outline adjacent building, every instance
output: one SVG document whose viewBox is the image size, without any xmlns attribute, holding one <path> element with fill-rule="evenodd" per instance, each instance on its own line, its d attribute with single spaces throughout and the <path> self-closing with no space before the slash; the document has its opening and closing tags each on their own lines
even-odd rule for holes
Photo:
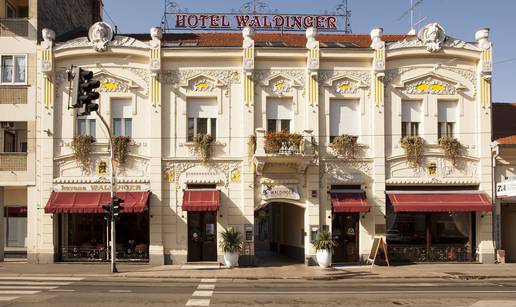
<svg viewBox="0 0 516 307">
<path fill-rule="evenodd" d="M 34 226 L 28 259 L 41 263 L 81 260 L 99 261 L 105 258 L 110 239 L 101 206 L 109 201 L 109 171 L 108 136 L 99 116 L 83 116 L 69 106 L 71 89 L 66 68 L 74 65 L 94 72 L 94 78 L 101 81 L 100 112 L 119 142 L 116 170 L 117 194 L 125 199 L 126 209 L 118 223 L 117 258 L 163 264 L 221 260 L 220 233 L 232 226 L 243 234 L 242 264 L 264 264 L 278 253 L 307 264 L 316 252 L 310 243 L 321 229 L 330 229 L 338 243 L 333 262 L 365 263 L 376 235 L 387 240 L 391 261 L 461 261 L 494 262 L 491 145 L 491 47 L 488 28 L 477 31 L 473 43 L 450 37 L 438 23 L 427 24 L 416 36 L 384 35 L 382 29 L 373 29 L 369 35 L 319 34 L 311 27 L 305 35 L 292 33 L 256 33 L 248 27 L 240 33 L 187 33 L 162 35 L 159 28 L 151 29 L 150 35 L 115 35 L 109 25 L 97 22 L 89 29 L 89 36 L 60 41 L 45 33 L 39 50 L 37 116 L 38 174 L 29 212 L 29 224 Z"/>
<path fill-rule="evenodd" d="M 55 28 L 58 36 L 74 31 L 87 30 L 92 23 L 101 20 L 101 0 L 52 1 L 40 0 L 0 0 L 0 7 L 0 204 L 0 212 L 3 212 L 2 227 L 0 227 L 0 259 L 4 258 L 4 249 L 8 254 L 24 256 L 31 239 L 37 240 L 37 227 L 31 228 L 27 220 L 37 221 L 37 207 L 28 208 L 35 205 L 37 194 L 37 173 L 36 166 L 38 145 L 36 141 L 38 136 L 36 125 L 38 55 L 37 51 L 41 30 L 46 27 Z M 81 10 L 82 14 L 70 13 Z M 35 247 L 38 243 L 32 243 Z"/>
</svg>

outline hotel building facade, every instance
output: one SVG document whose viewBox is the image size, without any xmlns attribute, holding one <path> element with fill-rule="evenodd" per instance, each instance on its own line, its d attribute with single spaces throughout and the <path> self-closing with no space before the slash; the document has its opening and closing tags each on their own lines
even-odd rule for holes
<svg viewBox="0 0 516 307">
<path fill-rule="evenodd" d="M 109 240 L 101 206 L 109 201 L 109 169 L 108 136 L 97 115 L 81 116 L 70 105 L 71 84 L 66 70 L 73 65 L 94 72 L 94 79 L 101 80 L 99 110 L 115 136 L 129 141 L 127 154 L 116 163 L 116 191 L 125 201 L 126 209 L 117 223 L 117 258 L 163 264 L 221 260 L 220 233 L 232 226 L 241 232 L 244 241 L 240 264 L 267 265 L 265 260 L 280 254 L 308 264 L 316 253 L 311 242 L 320 230 L 329 229 L 338 243 L 332 261 L 343 263 L 365 263 L 376 235 L 387 240 L 390 261 L 445 261 L 494 263 L 495 249 L 493 238 L 491 140 L 491 45 L 487 28 L 477 31 L 475 43 L 449 37 L 438 23 L 431 23 L 415 35 L 384 35 L 382 28 L 373 29 L 369 35 L 319 34 L 311 27 L 305 34 L 257 33 L 246 27 L 239 33 L 192 33 L 162 34 L 160 28 L 152 28 L 149 35 L 115 35 L 107 23 L 97 23 L 90 28 L 88 37 L 55 42 L 52 35 L 44 35 L 38 56 L 37 145 L 39 149 L 35 194 L 29 208 L 33 239 L 28 247 L 28 261 L 41 263 L 105 259 Z M 95 141 L 80 148 L 87 158 L 78 161 L 77 143 L 80 135 L 92 135 Z M 441 138 L 460 142 L 459 151 L 447 151 Z"/>
</svg>

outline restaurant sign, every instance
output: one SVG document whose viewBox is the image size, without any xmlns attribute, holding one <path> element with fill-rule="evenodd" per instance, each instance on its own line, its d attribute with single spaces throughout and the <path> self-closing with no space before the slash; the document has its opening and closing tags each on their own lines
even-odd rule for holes
<svg viewBox="0 0 516 307">
<path fill-rule="evenodd" d="M 82 184 L 69 184 L 67 185 L 55 185 L 53 190 L 57 192 L 108 192 L 112 189 L 110 184 L 90 184 L 86 185 Z M 144 191 L 150 190 L 150 187 L 148 185 L 134 184 L 126 184 L 120 183 L 116 185 L 116 191 L 121 192 Z"/>
<path fill-rule="evenodd" d="M 238 30 L 247 27 L 251 27 L 257 30 L 274 31 L 278 30 L 283 31 L 303 31 L 312 27 L 319 29 L 321 31 L 338 31 L 342 26 L 338 24 L 342 22 L 339 15 L 304 15 L 282 14 L 213 14 L 191 13 L 175 13 L 175 30 Z"/>
<path fill-rule="evenodd" d="M 299 200 L 300 198 L 297 185 L 295 184 L 263 184 L 262 189 L 262 200 L 279 199 L 286 199 Z"/>
</svg>

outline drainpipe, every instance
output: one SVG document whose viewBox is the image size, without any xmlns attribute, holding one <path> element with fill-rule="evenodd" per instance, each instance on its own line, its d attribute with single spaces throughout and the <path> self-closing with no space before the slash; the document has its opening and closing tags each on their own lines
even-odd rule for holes
<svg viewBox="0 0 516 307">
<path fill-rule="evenodd" d="M 492 170 L 491 174 L 492 178 L 492 194 L 493 212 L 492 216 L 493 220 L 493 237 L 495 244 L 495 252 L 501 248 L 500 231 L 501 231 L 500 226 L 500 222 L 499 215 L 497 211 L 496 196 L 496 182 L 495 178 L 496 164 L 496 160 L 500 155 L 500 147 L 497 142 L 493 142 L 491 154 L 492 152 L 491 166 Z"/>
</svg>

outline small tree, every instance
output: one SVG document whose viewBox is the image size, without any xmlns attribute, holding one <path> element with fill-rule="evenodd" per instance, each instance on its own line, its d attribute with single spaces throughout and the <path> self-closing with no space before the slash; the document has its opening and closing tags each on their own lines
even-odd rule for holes
<svg viewBox="0 0 516 307">
<path fill-rule="evenodd" d="M 95 137 L 88 135 L 80 135 L 74 137 L 71 143 L 71 147 L 73 151 L 74 158 L 83 170 L 88 170 L 90 162 L 90 145 L 95 142 Z"/>
<path fill-rule="evenodd" d="M 423 155 L 424 143 L 424 139 L 419 136 L 406 136 L 401 139 L 401 145 L 405 152 L 406 159 L 412 167 L 417 167 L 421 166 Z"/>
</svg>

